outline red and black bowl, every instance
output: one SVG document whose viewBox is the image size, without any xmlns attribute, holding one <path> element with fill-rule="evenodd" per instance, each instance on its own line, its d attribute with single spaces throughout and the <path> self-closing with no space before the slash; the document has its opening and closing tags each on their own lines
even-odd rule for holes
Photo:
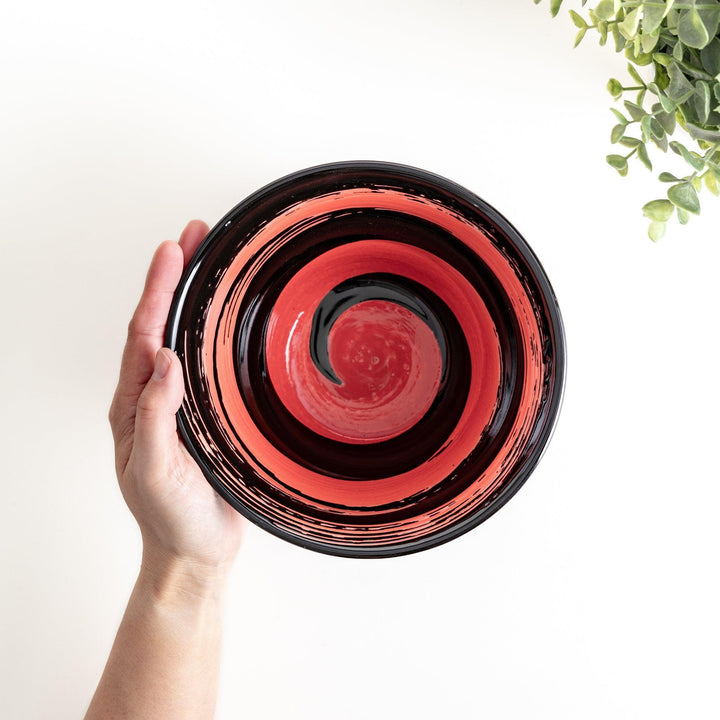
<svg viewBox="0 0 720 720">
<path fill-rule="evenodd" d="M 246 517 L 281 538 L 316 551 L 350 557 L 385 557 L 415 552 L 443 543 L 478 525 L 512 497 L 536 465 L 552 433 L 561 402 L 565 364 L 564 332 L 557 302 L 544 270 L 524 240 L 503 216 L 468 190 L 442 177 L 412 167 L 380 162 L 342 162 L 306 169 L 271 183 L 236 206 L 208 234 L 186 269 L 170 313 L 165 343 L 181 357 L 187 390 L 178 417 L 179 432 L 216 492 Z"/>
</svg>

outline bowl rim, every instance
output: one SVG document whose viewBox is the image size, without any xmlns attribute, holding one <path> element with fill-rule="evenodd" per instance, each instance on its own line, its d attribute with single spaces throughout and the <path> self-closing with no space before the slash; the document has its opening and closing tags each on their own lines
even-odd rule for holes
<svg viewBox="0 0 720 720">
<path fill-rule="evenodd" d="M 493 515 L 515 495 L 535 469 L 545 452 L 555 430 L 564 395 L 566 376 L 566 339 L 564 325 L 555 293 L 538 258 L 519 232 L 503 215 L 476 194 L 455 182 L 435 173 L 413 166 L 387 161 L 353 160 L 326 163 L 305 168 L 285 175 L 265 185 L 249 195 L 223 216 L 208 233 L 186 266 L 174 295 L 167 321 L 164 344 L 175 352 L 180 331 L 179 319 L 188 288 L 208 249 L 226 228 L 254 204 L 311 176 L 331 173 L 376 172 L 380 177 L 389 174 L 400 175 L 411 183 L 415 180 L 430 185 L 472 206 L 497 227 L 526 262 L 541 293 L 545 308 L 553 346 L 553 385 L 547 405 L 547 413 L 542 427 L 533 434 L 532 449 L 519 469 L 512 475 L 499 492 L 478 509 L 441 530 L 411 541 L 371 547 L 341 545 L 305 538 L 278 527 L 237 498 L 215 475 L 198 449 L 182 405 L 177 413 L 177 426 L 186 448 L 200 467 L 207 480 L 223 499 L 250 521 L 274 535 L 295 545 L 328 555 L 352 558 L 385 558 L 411 554 L 442 545 L 472 530 Z"/>
</svg>

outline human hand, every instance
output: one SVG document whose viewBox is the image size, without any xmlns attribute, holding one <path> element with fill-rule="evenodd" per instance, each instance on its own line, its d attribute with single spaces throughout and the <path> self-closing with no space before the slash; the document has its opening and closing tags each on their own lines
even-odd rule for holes
<svg viewBox="0 0 720 720">
<path fill-rule="evenodd" d="M 123 496 L 140 527 L 143 541 L 143 568 L 152 575 L 166 575 L 169 571 L 187 581 L 204 583 L 226 575 L 239 547 L 244 519 L 214 491 L 178 436 L 175 415 L 182 401 L 184 390 L 181 363 L 173 351 L 162 347 L 170 305 L 184 267 L 210 228 L 202 221 L 192 221 L 185 228 L 178 243 L 167 241 L 160 245 L 153 256 L 142 295 L 129 327 L 118 384 L 109 413 L 115 444 L 116 471 Z"/>
</svg>

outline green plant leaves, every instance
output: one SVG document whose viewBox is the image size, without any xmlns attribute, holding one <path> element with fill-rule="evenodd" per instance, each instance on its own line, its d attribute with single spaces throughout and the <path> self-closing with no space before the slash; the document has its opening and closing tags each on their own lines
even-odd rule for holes
<svg viewBox="0 0 720 720">
<path fill-rule="evenodd" d="M 687 149 L 684 145 L 677 141 L 670 142 L 670 147 L 676 154 L 681 155 L 686 162 L 696 171 L 700 171 L 704 166 L 704 160 L 697 153 L 693 153 Z"/>
<path fill-rule="evenodd" d="M 625 124 L 619 124 L 614 126 L 611 132 L 611 143 L 616 143 L 623 137 L 625 129 Z"/>
<path fill-rule="evenodd" d="M 720 131 L 716 130 L 710 130 L 700 127 L 688 122 L 685 127 L 689 134 L 696 140 L 701 140 L 712 143 L 720 142 Z"/>
<path fill-rule="evenodd" d="M 666 229 L 666 225 L 664 222 L 652 221 L 649 225 L 648 232 L 650 239 L 656 242 L 660 240 L 664 236 Z"/>
<path fill-rule="evenodd" d="M 614 19 L 616 14 L 614 0 L 603 0 L 595 7 L 594 12 L 598 19 L 604 21 L 609 21 Z"/>
<path fill-rule="evenodd" d="M 716 173 L 709 169 L 705 174 L 703 179 L 704 179 L 705 186 L 712 194 L 716 196 L 720 195 L 720 185 L 718 177 Z"/>
<path fill-rule="evenodd" d="M 689 213 L 681 208 L 676 208 L 677 212 L 677 216 L 679 221 L 681 225 L 687 224 L 690 218 Z"/>
<path fill-rule="evenodd" d="M 700 56 L 703 68 L 712 76 L 717 76 L 720 72 L 720 40 L 716 36 L 710 43 L 701 50 Z"/>
<path fill-rule="evenodd" d="M 654 200 L 643 206 L 643 214 L 650 220 L 648 234 L 655 242 L 665 235 L 667 222 L 675 215 L 683 226 L 692 215 L 700 212 L 699 192 L 704 188 L 713 195 L 720 195 L 720 8 L 720 0 L 595 0 L 595 6 L 587 9 L 588 20 L 572 9 L 568 13 L 578 31 L 574 40 L 577 46 L 590 30 L 596 30 L 601 46 L 612 36 L 617 52 L 623 52 L 628 60 L 627 79 L 609 78 L 606 88 L 615 101 L 622 101 L 622 109 L 611 108 L 615 121 L 610 133 L 610 142 L 628 149 L 625 154 L 608 154 L 605 161 L 622 176 L 628 175 L 629 159 L 634 156 L 651 171 L 653 166 L 649 151 L 655 145 L 660 153 L 672 149 L 689 167 L 689 173 L 684 177 L 667 172 L 658 174 L 659 181 L 668 184 L 667 199 Z M 682 142 L 669 140 L 679 129 L 691 138 Z M 563 0 L 550 0 L 550 11 L 555 16 L 559 10 Z M 641 66 L 649 66 L 642 76 L 637 69 Z"/>
<path fill-rule="evenodd" d="M 619 26 L 620 31 L 627 40 L 632 40 L 637 32 L 640 20 L 639 6 L 629 12 Z"/>
<path fill-rule="evenodd" d="M 652 171 L 652 165 L 645 145 L 642 144 L 637 146 L 637 153 L 638 157 L 648 170 Z"/>
<path fill-rule="evenodd" d="M 627 125 L 629 121 L 628 120 L 624 115 L 614 108 L 610 108 L 611 112 L 613 113 L 620 124 Z"/>
<path fill-rule="evenodd" d="M 608 91 L 612 96 L 616 100 L 622 96 L 623 88 L 622 84 L 615 78 L 611 78 L 608 82 L 606 87 Z"/>
<path fill-rule="evenodd" d="M 633 65 L 630 63 L 627 64 L 627 70 L 629 74 L 638 85 L 644 87 L 646 86 L 644 81 Z"/>
<path fill-rule="evenodd" d="M 668 135 L 674 132 L 676 125 L 676 120 L 674 112 L 656 112 L 654 113 L 657 121 Z"/>
<path fill-rule="evenodd" d="M 643 33 L 654 33 L 659 27 L 665 15 L 667 7 L 664 2 L 645 2 L 642 4 L 643 12 Z"/>
<path fill-rule="evenodd" d="M 643 108 L 636 104 L 629 101 L 624 101 L 624 105 L 632 119 L 638 121 L 642 119 L 646 114 Z"/>
<path fill-rule="evenodd" d="M 681 12 L 679 17 L 677 29 L 679 38 L 685 45 L 695 48 L 702 48 L 710 41 L 710 35 L 698 11 L 693 5 L 692 7 Z"/>
<path fill-rule="evenodd" d="M 715 0 L 702 0 L 697 6 L 702 21 L 711 39 L 718 34 L 718 29 L 720 22 L 720 4 Z"/>
<path fill-rule="evenodd" d="M 666 91 L 668 97 L 677 104 L 681 104 L 694 94 L 695 90 L 694 86 L 688 80 L 676 62 L 671 62 L 668 68 L 668 74 L 670 79 L 670 83 Z"/>
<path fill-rule="evenodd" d="M 644 215 L 652 220 L 664 223 L 670 219 L 674 211 L 674 205 L 668 200 L 662 199 L 658 199 L 645 204 L 642 209 Z"/>
<path fill-rule="evenodd" d="M 606 156 L 606 160 L 609 165 L 617 170 L 621 176 L 627 175 L 628 170 L 628 166 L 627 159 L 623 156 L 615 154 L 611 154 Z"/>
<path fill-rule="evenodd" d="M 589 27 L 587 23 L 578 13 L 573 10 L 570 10 L 569 13 L 572 20 L 576 27 L 582 29 L 586 29 Z"/>
<path fill-rule="evenodd" d="M 710 112 L 711 95 L 709 86 L 707 82 L 700 80 L 696 81 L 695 101 L 694 106 L 700 122 L 703 125 L 707 123 Z"/>
<path fill-rule="evenodd" d="M 695 189 L 691 182 L 683 182 L 670 187 L 667 192 L 668 197 L 672 204 L 681 209 L 694 214 L 699 214 L 700 210 L 699 198 Z"/>
</svg>

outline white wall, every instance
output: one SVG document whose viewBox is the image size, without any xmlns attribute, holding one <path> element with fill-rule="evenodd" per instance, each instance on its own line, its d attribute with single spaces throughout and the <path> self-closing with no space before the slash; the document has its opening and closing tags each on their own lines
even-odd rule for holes
<svg viewBox="0 0 720 720">
<path fill-rule="evenodd" d="M 624 69 L 623 59 L 589 41 L 572 51 L 573 28 L 565 11 L 555 20 L 529 0 L 207 1 L 98 3 L 37 1 L 3 8 L 0 18 L 0 65 L 3 78 L 0 123 L 2 455 L 2 591 L 0 595 L 0 717 L 62 720 L 81 717 L 94 690 L 139 565 L 139 537 L 116 486 L 107 416 L 126 328 L 154 247 L 197 216 L 212 224 L 249 192 L 292 170 L 336 159 L 384 159 L 416 165 L 452 178 L 491 202 L 521 230 L 544 263 L 564 311 L 570 353 L 566 401 L 555 436 L 538 470 L 509 505 L 477 530 L 441 548 L 394 561 L 348 561 L 305 552 L 252 527 L 236 567 L 228 611 L 218 718 L 394 719 L 399 718 L 571 719 L 717 717 L 720 632 L 718 562 L 720 481 L 714 448 L 718 427 L 718 287 L 720 203 L 705 195 L 702 216 L 653 245 L 638 208 L 661 190 L 639 164 L 624 181 L 604 164 L 612 118 L 604 82 Z"/>
</svg>

